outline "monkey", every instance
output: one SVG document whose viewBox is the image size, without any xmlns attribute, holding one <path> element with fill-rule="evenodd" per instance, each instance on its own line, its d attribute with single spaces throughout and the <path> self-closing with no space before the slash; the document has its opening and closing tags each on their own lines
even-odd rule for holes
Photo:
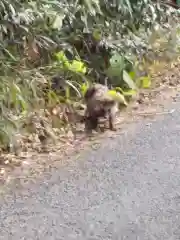
<svg viewBox="0 0 180 240">
<path fill-rule="evenodd" d="M 106 119 L 108 118 L 109 125 L 109 129 L 113 131 L 117 130 L 116 129 L 114 125 L 114 121 L 115 115 L 117 111 L 117 104 L 115 100 L 111 97 L 107 95 L 108 89 L 108 87 L 104 85 L 98 84 L 94 84 L 94 85 L 87 89 L 86 94 L 85 92 L 84 99 L 86 104 L 85 119 L 85 129 L 87 132 L 91 132 L 93 130 L 98 130 L 99 120 L 100 118 L 104 118 Z"/>
</svg>

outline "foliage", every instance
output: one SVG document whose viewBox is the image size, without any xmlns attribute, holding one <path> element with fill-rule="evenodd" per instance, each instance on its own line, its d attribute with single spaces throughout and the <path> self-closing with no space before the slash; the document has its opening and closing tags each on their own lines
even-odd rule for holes
<svg viewBox="0 0 180 240">
<path fill-rule="evenodd" d="M 159 56 L 163 53 L 164 49 L 168 49 L 167 53 L 176 54 L 179 49 L 178 26 L 173 25 L 178 18 L 178 11 L 157 1 L 146 0 L 134 1 L 124 0 L 115 2 L 103 0 L 66 0 L 60 1 L 56 0 L 50 1 L 45 0 L 33 1 L 8 1 L 2 0 L 0 4 L 0 11 L 1 17 L 0 26 L 1 30 L 0 39 L 1 66 L 0 75 L 1 80 L 0 89 L 1 106 L 0 107 L 1 114 L 0 125 L 0 142 L 4 143 L 14 131 L 18 131 L 21 127 L 21 117 L 26 115 L 30 111 L 43 107 L 46 107 L 44 101 L 44 87 L 48 85 L 48 89 L 45 94 L 47 95 L 49 105 L 64 101 L 69 103 L 77 99 L 81 99 L 88 85 L 93 82 L 99 82 L 113 87 L 109 94 L 118 97 L 126 104 L 125 98 L 136 93 L 138 87 L 150 88 L 151 80 L 147 72 L 146 62 L 153 62 L 157 55 Z M 51 88 L 51 79 L 53 75 L 58 73 L 66 84 L 65 96 L 58 93 Z M 175 31 L 168 31 L 173 28 Z"/>
</svg>

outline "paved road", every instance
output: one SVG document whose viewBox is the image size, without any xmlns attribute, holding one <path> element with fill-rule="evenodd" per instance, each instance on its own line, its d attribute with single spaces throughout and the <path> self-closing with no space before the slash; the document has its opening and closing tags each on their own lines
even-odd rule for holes
<svg viewBox="0 0 180 240">
<path fill-rule="evenodd" d="M 38 181 L 23 189 L 15 190 L 4 199 L 0 199 L 0 239 L 6 240 L 18 240 L 22 239 L 29 240 L 57 240 L 119 240 L 123 239 L 136 240 L 160 240 L 173 240 L 180 239 L 180 120 L 180 103 L 171 106 L 177 108 L 173 114 L 161 116 L 154 121 L 149 126 L 149 120 L 145 120 L 137 124 L 135 129 L 133 127 L 129 129 L 128 133 L 120 134 L 114 139 L 105 139 L 101 146 L 98 150 L 88 150 L 84 152 L 78 160 L 70 162 L 70 164 L 59 169 L 55 169 L 50 173 L 45 175 L 43 181 Z"/>
</svg>

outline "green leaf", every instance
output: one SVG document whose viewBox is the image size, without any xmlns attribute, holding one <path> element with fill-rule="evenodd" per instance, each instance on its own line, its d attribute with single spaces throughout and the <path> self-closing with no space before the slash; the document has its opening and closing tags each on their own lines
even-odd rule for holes
<svg viewBox="0 0 180 240">
<path fill-rule="evenodd" d="M 22 112 L 23 112 L 27 110 L 27 104 L 23 97 L 20 95 L 17 96 L 17 97 L 19 101 L 20 106 L 21 104 Z"/>
<path fill-rule="evenodd" d="M 63 51 L 61 51 L 57 53 L 56 52 L 55 56 L 58 61 L 63 62 L 68 62 L 68 60 Z"/>
<path fill-rule="evenodd" d="M 111 96 L 111 98 L 120 103 L 123 103 L 126 107 L 128 105 L 124 97 L 121 93 L 117 92 L 115 91 L 117 90 L 109 90 L 108 93 L 109 96 Z"/>
<path fill-rule="evenodd" d="M 72 64 L 69 65 L 69 70 L 76 72 L 79 72 L 85 74 L 87 70 L 83 62 L 81 61 L 74 60 L 73 59 Z"/>
<path fill-rule="evenodd" d="M 123 94 L 126 98 L 126 95 L 128 97 L 129 96 L 133 96 L 137 94 L 137 91 L 135 90 L 127 90 L 129 91 L 124 91 Z"/>
<path fill-rule="evenodd" d="M 125 81 L 129 88 L 133 89 L 134 90 L 138 89 L 137 88 L 136 85 L 128 73 L 124 70 L 123 71 L 123 80 Z"/>
<path fill-rule="evenodd" d="M 67 100 L 70 99 L 70 88 L 68 87 L 67 86 L 65 92 L 67 93 L 65 95 Z"/>
<path fill-rule="evenodd" d="M 134 80 L 136 75 L 135 71 L 131 71 L 130 73 L 129 71 L 129 76 Z"/>
<path fill-rule="evenodd" d="M 56 29 L 60 30 L 62 26 L 62 22 L 64 17 L 63 15 L 61 16 L 62 15 L 57 15 L 55 18 L 55 19 L 52 26 L 55 30 Z"/>
<path fill-rule="evenodd" d="M 84 96 L 86 92 L 89 87 L 89 83 L 87 82 L 88 83 L 83 83 L 81 86 L 81 92 L 83 96 Z"/>
<path fill-rule="evenodd" d="M 124 93 L 122 89 L 123 88 L 117 87 L 116 86 L 115 90 L 123 94 Z"/>
<path fill-rule="evenodd" d="M 96 28 L 93 32 L 93 36 L 95 40 L 100 41 L 102 36 L 101 35 L 101 31 L 97 29 Z"/>
<path fill-rule="evenodd" d="M 47 95 L 48 95 L 48 101 L 50 104 L 59 102 L 59 99 L 55 92 L 51 91 L 49 91 Z"/>
<path fill-rule="evenodd" d="M 139 79 L 140 87 L 143 88 L 150 88 L 151 84 L 151 80 L 150 76 L 144 76 L 140 78 Z"/>
<path fill-rule="evenodd" d="M 112 58 L 110 60 L 110 66 L 107 71 L 108 76 L 112 77 L 115 76 L 113 77 L 119 76 L 120 78 L 123 69 L 124 69 L 125 66 L 124 59 L 121 55 L 117 54 L 114 54 Z"/>
</svg>

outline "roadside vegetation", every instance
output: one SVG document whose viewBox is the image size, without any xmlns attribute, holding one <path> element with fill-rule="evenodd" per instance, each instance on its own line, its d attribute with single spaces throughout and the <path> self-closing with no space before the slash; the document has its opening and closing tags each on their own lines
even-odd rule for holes
<svg viewBox="0 0 180 240">
<path fill-rule="evenodd" d="M 111 94 L 118 95 L 120 101 L 128 103 L 137 93 L 140 88 L 150 88 L 153 84 L 150 72 L 155 69 L 159 63 L 170 62 L 179 56 L 180 40 L 180 24 L 178 23 L 179 11 L 171 6 L 160 1 L 141 0 L 137 1 L 124 0 L 120 1 L 92 0 L 73 0 L 61 1 L 55 0 L 21 1 L 1 0 L 0 5 L 0 29 L 0 56 L 1 60 L 0 77 L 0 146 L 1 152 L 17 151 L 26 151 L 26 147 L 38 140 L 43 145 L 47 140 L 55 141 L 56 137 L 68 133 L 74 122 L 78 121 L 78 117 L 74 117 L 76 111 L 80 112 L 83 107 L 83 94 L 91 83 L 96 82 L 112 86 Z M 52 78 L 58 74 L 58 80 Z"/>
</svg>

